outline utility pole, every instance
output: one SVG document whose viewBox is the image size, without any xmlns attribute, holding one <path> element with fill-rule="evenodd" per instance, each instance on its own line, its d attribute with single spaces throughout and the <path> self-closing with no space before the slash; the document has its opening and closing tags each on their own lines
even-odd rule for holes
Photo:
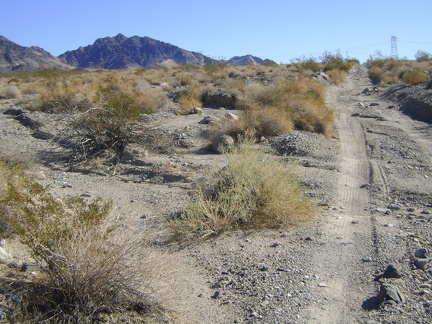
<svg viewBox="0 0 432 324">
<path fill-rule="evenodd" d="M 397 42 L 397 37 L 395 36 L 391 36 L 391 49 L 390 58 L 398 60 Z"/>
</svg>

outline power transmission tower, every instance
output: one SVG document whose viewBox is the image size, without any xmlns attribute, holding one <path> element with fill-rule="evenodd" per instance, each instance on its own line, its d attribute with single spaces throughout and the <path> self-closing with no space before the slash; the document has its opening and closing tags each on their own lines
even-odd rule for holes
<svg viewBox="0 0 432 324">
<path fill-rule="evenodd" d="M 398 59 L 397 42 L 397 37 L 395 36 L 391 36 L 391 50 L 390 57 L 397 60 Z"/>
</svg>

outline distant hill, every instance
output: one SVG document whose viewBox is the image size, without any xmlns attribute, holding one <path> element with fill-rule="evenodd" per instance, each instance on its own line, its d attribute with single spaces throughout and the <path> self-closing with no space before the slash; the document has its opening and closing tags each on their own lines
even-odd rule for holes
<svg viewBox="0 0 432 324">
<path fill-rule="evenodd" d="M 243 56 L 236 56 L 232 58 L 227 61 L 227 64 L 238 65 L 251 65 L 270 64 L 277 64 L 277 63 L 273 61 L 268 59 L 264 60 L 258 57 L 250 55 L 245 55 Z"/>
<path fill-rule="evenodd" d="M 91 45 L 85 47 L 81 47 L 76 50 L 66 52 L 58 57 L 68 64 L 76 67 L 85 68 L 123 69 L 141 67 L 152 67 L 167 64 L 182 64 L 189 63 L 203 65 L 217 61 L 200 53 L 185 50 L 173 45 L 147 37 L 134 36 L 129 38 L 121 34 L 114 37 L 99 38 Z"/>
<path fill-rule="evenodd" d="M 71 68 L 55 57 L 41 48 L 35 46 L 27 47 L 21 46 L 11 41 L 5 37 L 0 36 L 0 72 L 5 72 L 23 70 L 35 70 L 43 68 L 57 67 L 58 68 L 65 69 Z"/>
<path fill-rule="evenodd" d="M 28 47 L 21 46 L 0 35 L 0 72 L 23 70 L 34 70 L 53 67 L 62 69 L 79 68 L 128 69 L 132 68 L 179 65 L 187 63 L 201 65 L 214 63 L 219 61 L 199 53 L 185 50 L 173 45 L 147 37 L 134 36 L 129 38 L 121 34 L 114 37 L 99 38 L 91 45 L 80 47 L 76 50 L 68 51 L 56 58 L 42 48 L 34 46 Z M 276 64 L 275 62 L 250 55 L 236 56 L 228 60 L 227 63 L 237 65 Z"/>
</svg>

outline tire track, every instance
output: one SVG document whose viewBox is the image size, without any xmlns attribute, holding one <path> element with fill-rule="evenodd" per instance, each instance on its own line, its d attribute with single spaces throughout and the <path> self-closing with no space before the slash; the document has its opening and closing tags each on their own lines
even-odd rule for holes
<svg viewBox="0 0 432 324">
<path fill-rule="evenodd" d="M 361 309 L 361 304 L 365 296 L 349 287 L 360 287 L 364 284 L 361 280 L 363 268 L 361 262 L 361 257 L 368 254 L 373 250 L 372 243 L 372 221 L 369 213 L 365 210 L 369 202 L 369 193 L 362 185 L 369 182 L 370 172 L 370 164 L 367 153 L 365 133 L 361 124 L 356 118 L 352 117 L 347 107 L 358 101 L 355 96 L 357 89 L 354 83 L 358 81 L 351 76 L 345 89 L 333 87 L 329 89 L 328 104 L 340 113 L 336 125 L 339 133 L 340 145 L 340 170 L 338 178 L 336 202 L 338 206 L 337 211 L 331 213 L 323 227 L 323 238 L 326 244 L 317 248 L 313 256 L 314 264 L 319 282 L 315 291 L 317 300 L 316 304 L 305 315 L 308 319 L 307 323 L 348 323 L 357 322 Z"/>
</svg>

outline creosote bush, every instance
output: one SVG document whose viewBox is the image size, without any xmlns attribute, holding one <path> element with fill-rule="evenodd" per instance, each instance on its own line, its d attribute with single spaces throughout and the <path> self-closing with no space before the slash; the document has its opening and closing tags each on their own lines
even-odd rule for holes
<svg viewBox="0 0 432 324">
<path fill-rule="evenodd" d="M 311 78 L 304 78 L 291 80 L 284 78 L 279 78 L 271 84 L 266 86 L 260 83 L 252 83 L 246 86 L 244 92 L 243 104 L 245 108 L 245 112 L 234 125 L 231 122 L 231 132 L 236 129 L 239 135 L 248 135 L 253 138 L 259 138 L 262 136 L 273 136 L 290 132 L 295 128 L 313 132 L 322 133 L 327 137 L 331 137 L 334 130 L 334 121 L 333 111 L 325 105 L 325 89 L 323 85 L 317 81 Z M 218 133 L 213 130 L 213 134 Z"/>
<path fill-rule="evenodd" d="M 0 176 L 2 183 L 0 190 L 0 217 L 12 230 L 14 235 L 18 235 L 30 250 L 34 259 L 42 266 L 42 273 L 32 278 L 32 282 L 13 282 L 15 293 L 21 300 L 14 309 L 9 310 L 10 319 L 16 322 L 79 323 L 93 322 L 100 314 L 132 309 L 145 311 L 151 299 L 150 290 L 147 288 L 151 279 L 147 275 L 146 268 L 137 268 L 136 264 L 146 262 L 146 249 L 131 242 L 111 239 L 110 230 L 102 225 L 111 207 L 111 202 L 103 202 L 100 198 L 87 203 L 81 198 L 71 198 L 63 201 L 56 199 L 41 185 L 37 183 L 18 166 L 12 166 L 0 161 Z"/>
<path fill-rule="evenodd" d="M 432 62 L 428 61 L 419 61 L 399 60 L 387 58 L 371 59 L 367 62 L 370 78 L 376 83 L 380 85 L 393 84 L 401 81 L 407 84 L 419 84 L 427 81 L 430 79 L 430 75 L 432 71 Z"/>
<path fill-rule="evenodd" d="M 425 82 L 430 78 L 428 74 L 421 69 L 419 68 L 414 68 L 413 70 L 407 71 L 403 73 L 402 78 L 403 81 L 408 84 L 414 84 L 412 85 L 419 84 Z"/>
<path fill-rule="evenodd" d="M 201 189 L 198 195 L 183 211 L 179 218 L 172 221 L 171 225 L 175 235 L 178 239 L 205 238 L 231 230 L 246 229 L 279 228 L 300 223 L 311 219 L 314 212 L 314 207 L 310 200 L 304 194 L 299 183 L 291 169 L 292 165 L 271 154 L 265 153 L 261 150 L 250 145 L 244 144 L 227 154 L 228 166 L 215 174 L 211 186 Z"/>
</svg>

